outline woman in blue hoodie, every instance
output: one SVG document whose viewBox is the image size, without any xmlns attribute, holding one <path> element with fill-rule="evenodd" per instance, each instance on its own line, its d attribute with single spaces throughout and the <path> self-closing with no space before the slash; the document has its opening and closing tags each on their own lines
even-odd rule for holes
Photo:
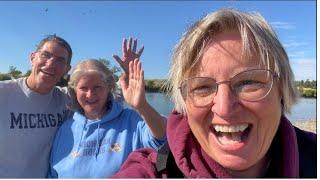
<svg viewBox="0 0 320 180">
<path fill-rule="evenodd" d="M 115 59 L 119 62 L 125 73 L 120 79 L 120 83 L 124 97 L 127 103 L 136 110 L 124 108 L 121 102 L 115 99 L 113 95 L 116 84 L 111 71 L 100 61 L 92 59 L 82 61 L 76 65 L 70 76 L 69 88 L 71 96 L 74 101 L 73 106 L 75 113 L 70 119 L 66 120 L 57 132 L 52 149 L 48 177 L 55 178 L 103 178 L 108 177 L 116 173 L 129 154 L 136 149 L 144 147 L 158 148 L 166 140 L 165 133 L 165 119 L 156 112 L 147 102 L 145 98 L 143 71 L 139 59 L 131 60 L 140 56 L 143 49 L 136 54 L 136 41 L 132 44 L 131 37 L 127 46 L 126 40 L 123 44 L 123 60 L 116 56 Z"/>
</svg>

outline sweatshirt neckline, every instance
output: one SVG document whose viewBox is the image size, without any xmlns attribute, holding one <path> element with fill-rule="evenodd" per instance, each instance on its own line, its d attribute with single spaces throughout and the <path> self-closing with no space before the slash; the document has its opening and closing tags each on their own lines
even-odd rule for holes
<svg viewBox="0 0 320 180">
<path fill-rule="evenodd" d="M 100 119 L 93 120 L 86 117 L 83 112 L 78 111 L 75 113 L 74 114 L 74 119 L 80 123 L 82 124 L 89 125 L 100 123 L 104 123 L 112 120 L 119 116 L 120 114 L 123 110 L 122 106 L 116 101 L 113 99 L 112 99 L 110 107 L 110 109 L 106 111 L 105 112 Z"/>
<path fill-rule="evenodd" d="M 30 97 L 41 98 L 50 98 L 52 96 L 53 90 L 55 87 L 52 88 L 49 92 L 45 94 L 41 94 L 35 91 L 34 91 L 28 87 L 27 82 L 27 77 L 23 78 L 22 78 L 20 83 L 22 88 L 26 95 L 26 96 Z"/>
</svg>

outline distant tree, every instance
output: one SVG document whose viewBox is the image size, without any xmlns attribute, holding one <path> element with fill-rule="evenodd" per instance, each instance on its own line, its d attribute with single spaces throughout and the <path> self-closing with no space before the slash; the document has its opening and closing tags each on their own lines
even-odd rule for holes
<svg viewBox="0 0 320 180">
<path fill-rule="evenodd" d="M 111 68 L 111 64 L 109 60 L 102 58 L 98 58 L 98 60 L 104 64 L 113 74 L 116 81 L 118 81 L 119 77 L 119 72 L 122 70 L 118 67 L 116 66 L 112 66 Z"/>
<path fill-rule="evenodd" d="M 21 71 L 17 70 L 17 68 L 13 66 L 9 66 L 9 72 L 8 73 L 11 77 L 16 79 L 17 78 L 21 77 L 22 73 Z"/>
<path fill-rule="evenodd" d="M 0 73 L 0 81 L 9 80 L 11 79 L 11 76 L 8 74 L 4 74 Z"/>
<path fill-rule="evenodd" d="M 164 86 L 164 85 L 166 81 L 167 80 L 161 79 L 153 79 L 149 80 L 145 80 L 145 85 L 147 93 L 148 92 L 163 92 L 165 91 Z"/>
<path fill-rule="evenodd" d="M 313 80 L 311 82 L 311 88 L 316 89 L 317 89 L 317 81 Z"/>
<path fill-rule="evenodd" d="M 110 68 L 110 61 L 106 59 L 102 58 L 98 58 L 97 60 L 101 62 L 108 68 Z"/>
<path fill-rule="evenodd" d="M 304 86 L 307 88 L 311 87 L 311 83 L 309 79 L 308 79 L 304 82 Z"/>
<path fill-rule="evenodd" d="M 301 88 L 309 88 L 316 89 L 317 87 L 317 81 L 315 80 L 310 81 L 308 78 L 307 80 L 303 81 L 305 80 L 296 81 L 296 86 L 297 86 Z"/>
<path fill-rule="evenodd" d="M 27 77 L 31 74 L 31 70 L 27 70 L 27 71 L 23 76 L 23 77 Z"/>
<path fill-rule="evenodd" d="M 70 75 L 69 74 L 65 74 L 67 75 L 63 76 L 57 84 L 57 86 L 64 87 L 68 85 L 68 82 L 70 78 Z"/>
</svg>

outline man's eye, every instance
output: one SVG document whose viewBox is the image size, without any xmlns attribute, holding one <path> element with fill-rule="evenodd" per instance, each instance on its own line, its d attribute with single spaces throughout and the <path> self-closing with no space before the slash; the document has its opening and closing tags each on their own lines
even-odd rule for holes
<svg viewBox="0 0 320 180">
<path fill-rule="evenodd" d="M 62 64 L 66 63 L 66 60 L 63 58 L 57 58 L 56 61 Z"/>
<path fill-rule="evenodd" d="M 45 52 L 43 52 L 42 54 L 41 52 L 41 57 L 44 58 L 49 59 L 51 57 L 50 54 L 49 54 Z"/>
</svg>

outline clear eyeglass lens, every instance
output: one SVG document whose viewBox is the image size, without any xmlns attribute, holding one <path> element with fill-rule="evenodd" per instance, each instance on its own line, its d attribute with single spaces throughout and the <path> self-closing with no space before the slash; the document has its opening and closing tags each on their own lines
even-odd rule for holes
<svg viewBox="0 0 320 180">
<path fill-rule="evenodd" d="M 66 64 L 67 60 L 64 58 L 55 56 L 52 54 L 46 51 L 40 51 L 40 58 L 44 61 L 46 61 L 52 58 L 53 58 L 56 60 L 53 62 L 59 65 L 63 65 Z"/>
<path fill-rule="evenodd" d="M 252 71 L 247 71 L 240 73 L 231 79 L 230 85 L 235 94 L 241 99 L 249 101 L 255 101 L 259 100 L 263 98 L 268 94 L 271 89 L 273 82 L 273 76 L 271 72 L 267 70 L 250 70 Z"/>
<path fill-rule="evenodd" d="M 270 91 L 272 87 L 273 81 L 273 77 L 272 73 L 268 70 L 251 70 L 245 71 L 240 73 L 236 75 L 228 81 L 224 81 L 223 83 L 230 83 L 231 90 L 238 98 L 249 101 L 256 101 L 260 100 L 266 96 Z M 182 95 L 185 99 L 189 97 L 193 104 L 197 106 L 205 106 L 212 103 L 213 97 L 215 96 L 218 89 L 219 82 L 217 83 L 214 79 L 206 77 L 196 77 L 185 80 L 181 86 L 181 91 Z"/>
</svg>

